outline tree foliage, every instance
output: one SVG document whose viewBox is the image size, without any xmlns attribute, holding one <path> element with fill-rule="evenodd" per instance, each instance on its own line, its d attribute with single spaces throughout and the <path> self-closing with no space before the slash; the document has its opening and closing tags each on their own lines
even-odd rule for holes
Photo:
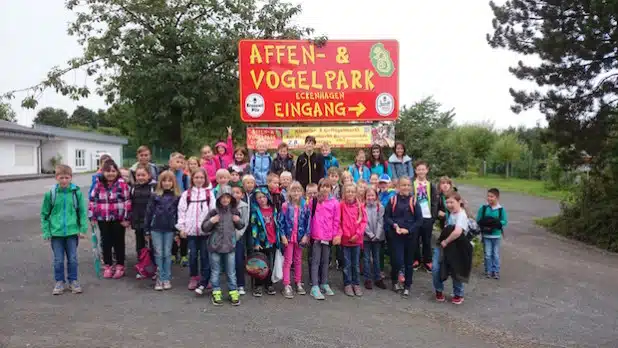
<svg viewBox="0 0 618 348">
<path fill-rule="evenodd" d="M 15 122 L 17 121 L 15 112 L 12 108 L 10 104 L 6 103 L 0 103 L 0 120 L 8 121 L 11 122 Z"/>
<path fill-rule="evenodd" d="M 62 109 L 59 109 L 51 107 L 45 107 L 38 112 L 32 123 L 38 124 L 60 127 L 64 128 L 68 126 L 69 122 L 69 116 L 67 112 Z"/>
<path fill-rule="evenodd" d="M 83 106 L 78 106 L 73 112 L 70 118 L 70 123 L 74 125 L 78 125 L 87 127 L 92 128 L 97 128 L 99 125 L 99 115 L 94 111 L 90 109 Z"/>
</svg>

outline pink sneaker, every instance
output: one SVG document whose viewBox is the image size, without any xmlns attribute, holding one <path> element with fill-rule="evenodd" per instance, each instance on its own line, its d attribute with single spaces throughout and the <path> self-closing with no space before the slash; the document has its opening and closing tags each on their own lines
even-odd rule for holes
<svg viewBox="0 0 618 348">
<path fill-rule="evenodd" d="M 197 287 L 199 283 L 200 277 L 198 276 L 193 276 L 195 277 L 191 277 L 188 286 L 188 290 L 195 290 Z"/>
<path fill-rule="evenodd" d="M 109 265 L 105 265 L 104 268 L 103 277 L 108 279 L 113 277 L 114 275 L 114 269 Z"/>
<path fill-rule="evenodd" d="M 114 279 L 118 279 L 123 277 L 124 275 L 125 269 L 123 265 L 116 265 L 116 270 L 113 276 Z"/>
</svg>

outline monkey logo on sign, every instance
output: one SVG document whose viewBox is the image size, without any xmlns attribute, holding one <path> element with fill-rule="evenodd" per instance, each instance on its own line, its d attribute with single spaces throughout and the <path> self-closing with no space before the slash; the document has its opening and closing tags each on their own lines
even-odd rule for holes
<svg viewBox="0 0 618 348">
<path fill-rule="evenodd" d="M 250 117 L 254 118 L 258 118 L 264 113 L 265 109 L 265 105 L 264 98 L 260 94 L 252 93 L 247 96 L 245 100 L 245 108 L 246 112 Z"/>
</svg>

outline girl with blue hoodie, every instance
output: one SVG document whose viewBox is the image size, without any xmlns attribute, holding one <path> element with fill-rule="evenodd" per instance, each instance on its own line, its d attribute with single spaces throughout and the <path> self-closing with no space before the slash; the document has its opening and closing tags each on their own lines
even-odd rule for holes
<svg viewBox="0 0 618 348">
<path fill-rule="evenodd" d="M 270 155 L 266 152 L 267 146 L 265 140 L 259 139 L 256 145 L 256 153 L 254 153 L 250 161 L 250 172 L 255 178 L 257 186 L 262 186 L 267 184 L 267 177 L 271 167 L 272 159 Z"/>
<path fill-rule="evenodd" d="M 348 169 L 351 174 L 353 178 L 354 183 L 357 183 L 361 179 L 367 182 L 371 181 L 370 180 L 371 172 L 369 168 L 365 165 L 366 157 L 365 151 L 363 149 L 359 149 L 356 156 L 354 164 L 350 165 Z"/>
<path fill-rule="evenodd" d="M 384 155 L 381 146 L 375 143 L 371 148 L 370 160 L 367 161 L 367 167 L 370 168 L 371 174 L 377 174 L 379 177 L 386 174 L 390 177 L 392 176 L 391 169 L 388 162 L 384 159 Z"/>
<path fill-rule="evenodd" d="M 405 146 L 402 142 L 398 141 L 395 144 L 395 149 L 394 153 L 390 156 L 388 161 L 390 165 L 392 174 L 391 177 L 394 180 L 398 180 L 400 177 L 405 176 L 409 177 L 410 179 L 414 179 L 413 159 L 406 155 L 406 150 Z"/>
</svg>

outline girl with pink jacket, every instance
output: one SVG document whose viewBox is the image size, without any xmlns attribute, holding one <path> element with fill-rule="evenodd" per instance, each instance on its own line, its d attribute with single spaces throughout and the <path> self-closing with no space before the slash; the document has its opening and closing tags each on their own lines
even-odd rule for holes
<svg viewBox="0 0 618 348">
<path fill-rule="evenodd" d="M 355 185 L 351 184 L 346 184 L 343 189 L 344 197 L 341 206 L 341 222 L 339 230 L 343 252 L 344 263 L 343 267 L 344 289 L 344 293 L 349 296 L 362 296 L 362 291 L 360 287 L 360 266 L 359 268 L 361 245 L 362 247 L 364 233 L 367 223 L 367 214 L 363 205 L 359 201 L 357 197 L 357 189 Z"/>
</svg>

